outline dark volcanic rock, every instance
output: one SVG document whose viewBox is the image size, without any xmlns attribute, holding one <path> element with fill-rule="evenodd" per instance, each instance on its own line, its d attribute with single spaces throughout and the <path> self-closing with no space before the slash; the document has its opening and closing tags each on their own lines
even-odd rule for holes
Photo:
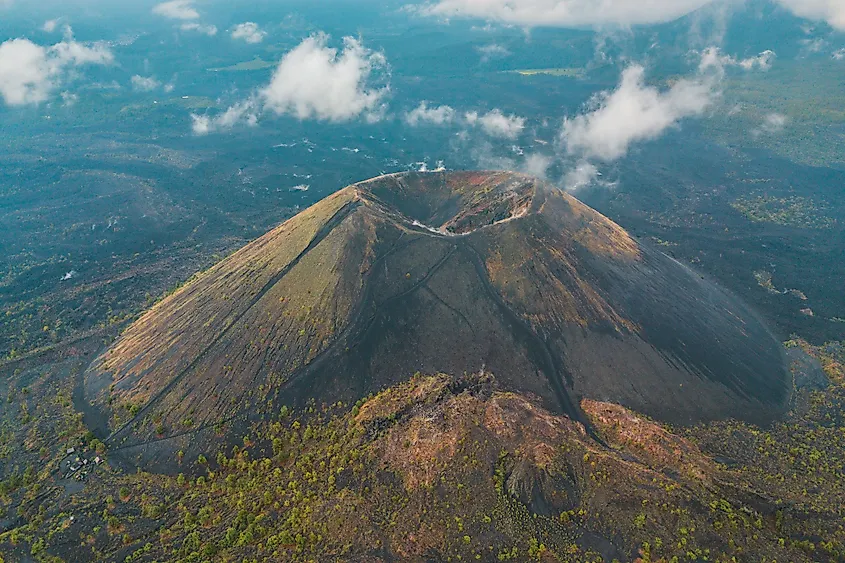
<svg viewBox="0 0 845 563">
<path fill-rule="evenodd" d="M 829 384 L 828 379 L 820 362 L 811 356 L 799 346 L 794 346 L 787 349 L 786 353 L 788 361 L 791 362 L 791 371 L 793 375 L 795 388 L 799 390 L 819 391 L 825 389 Z"/>
<path fill-rule="evenodd" d="M 568 195 L 528 177 L 511 173 L 439 173 L 387 175 L 346 188 L 292 219 L 209 270 L 147 312 L 89 370 L 85 378 L 87 413 L 112 449 L 141 464 L 165 465 L 174 451 L 207 451 L 211 442 L 234 436 L 249 421 L 275 412 L 284 404 L 350 402 L 418 372 L 460 374 L 484 369 L 495 374 L 501 387 L 538 395 L 549 408 L 581 420 L 578 404 L 582 398 L 618 403 L 661 420 L 684 423 L 727 417 L 766 422 L 777 417 L 787 408 L 792 383 L 781 346 L 757 316 L 737 298 L 685 266 L 627 235 L 620 227 Z"/>
</svg>

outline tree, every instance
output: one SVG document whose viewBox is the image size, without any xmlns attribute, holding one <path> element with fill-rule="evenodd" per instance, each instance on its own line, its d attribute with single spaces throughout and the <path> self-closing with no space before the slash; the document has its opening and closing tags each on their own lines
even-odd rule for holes
<svg viewBox="0 0 845 563">
<path fill-rule="evenodd" d="M 91 448 L 95 450 L 96 453 L 100 455 L 104 455 L 106 451 L 106 445 L 100 440 L 95 438 L 89 444 Z"/>
</svg>

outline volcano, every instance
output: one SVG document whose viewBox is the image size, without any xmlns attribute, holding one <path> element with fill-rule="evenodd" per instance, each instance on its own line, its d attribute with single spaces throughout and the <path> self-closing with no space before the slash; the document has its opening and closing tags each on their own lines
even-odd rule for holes
<svg viewBox="0 0 845 563">
<path fill-rule="evenodd" d="M 571 196 L 536 179 L 511 172 L 436 172 L 387 175 L 349 186 L 294 217 L 195 278 L 140 317 L 84 374 L 86 420 L 111 448 L 144 467 L 164 465 L 172 452 L 205 451 L 215 442 L 238 439 L 250 422 L 272 416 L 285 406 L 304 407 L 353 402 L 418 374 L 493 372 L 500 389 L 534 396 L 549 410 L 584 422 L 580 404 L 586 399 L 618 404 L 661 421 L 682 424 L 732 417 L 755 422 L 777 420 L 789 407 L 792 383 L 781 346 L 762 320 L 741 300 L 683 264 L 629 235 L 620 227 Z"/>
</svg>

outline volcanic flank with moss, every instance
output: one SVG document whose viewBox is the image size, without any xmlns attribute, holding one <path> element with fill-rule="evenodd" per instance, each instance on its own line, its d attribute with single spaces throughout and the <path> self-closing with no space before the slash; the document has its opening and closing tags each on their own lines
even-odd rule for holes
<svg viewBox="0 0 845 563">
<path fill-rule="evenodd" d="M 498 389 L 535 396 L 546 409 L 593 428 L 583 409 L 585 399 L 618 404 L 665 422 L 684 424 L 728 418 L 764 423 L 778 418 L 790 407 L 792 382 L 781 347 L 762 321 L 740 300 L 687 267 L 628 235 L 623 229 L 570 196 L 528 176 L 505 172 L 437 172 L 387 175 L 347 187 L 306 210 L 210 269 L 144 314 L 85 372 L 83 392 L 87 423 L 105 440 L 112 454 L 140 467 L 166 469 L 177 451 L 192 456 L 234 439 L 252 422 L 275 416 L 283 406 L 350 402 L 406 380 L 416 373 L 494 373 Z"/>
</svg>

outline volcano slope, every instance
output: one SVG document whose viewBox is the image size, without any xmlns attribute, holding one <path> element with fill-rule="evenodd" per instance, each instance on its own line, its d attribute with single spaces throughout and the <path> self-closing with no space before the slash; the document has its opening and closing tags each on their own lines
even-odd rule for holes
<svg viewBox="0 0 845 563">
<path fill-rule="evenodd" d="M 687 267 L 631 237 L 623 229 L 566 194 L 530 177 L 508 172 L 437 172 L 388 175 L 347 187 L 295 217 L 197 277 L 142 316 L 83 374 L 85 420 L 114 452 L 140 466 L 166 469 L 177 453 L 194 456 L 216 442 L 237 439 L 245 425 L 278 412 L 282 407 L 354 401 L 420 372 L 458 374 L 485 370 L 495 374 L 500 388 L 536 396 L 547 409 L 587 423 L 579 406 L 584 398 L 619 404 L 662 421 L 683 424 L 730 417 L 762 423 L 779 417 L 789 407 L 792 384 L 780 344 L 748 306 Z"/>
</svg>

